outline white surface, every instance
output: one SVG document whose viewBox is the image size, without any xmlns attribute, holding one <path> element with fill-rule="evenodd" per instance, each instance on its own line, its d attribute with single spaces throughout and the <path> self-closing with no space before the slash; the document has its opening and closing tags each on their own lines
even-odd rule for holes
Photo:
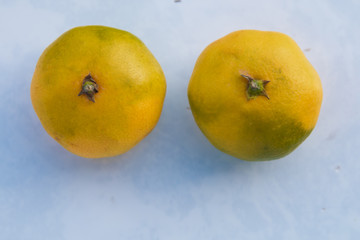
<svg viewBox="0 0 360 240">
<path fill-rule="evenodd" d="M 359 85 L 360 53 L 359 14 L 360 6 L 358 1 L 289 1 L 183 0 L 178 4 L 170 0 L 118 1 L 77 0 L 61 1 L 0 1 L 0 153 L 0 240 L 42 239 L 62 240 L 97 239 L 155 240 L 198 239 L 359 239 L 360 233 L 360 153 L 360 108 Z M 72 27 L 91 24 L 106 25 L 129 31 L 141 38 L 161 64 L 167 78 L 168 89 L 162 116 L 155 130 L 129 153 L 111 159 L 88 160 L 75 156 L 65 150 L 46 134 L 33 110 L 30 99 L 29 87 L 36 62 L 43 50 L 61 34 Z M 324 98 L 320 117 L 316 128 L 307 140 L 289 156 L 277 161 L 254 163 L 241 161 L 224 154 L 212 147 L 198 129 L 188 108 L 186 89 L 195 61 L 202 50 L 211 42 L 237 29 L 273 30 L 283 32 L 294 38 L 301 48 L 311 50 L 305 52 L 322 79 Z"/>
</svg>

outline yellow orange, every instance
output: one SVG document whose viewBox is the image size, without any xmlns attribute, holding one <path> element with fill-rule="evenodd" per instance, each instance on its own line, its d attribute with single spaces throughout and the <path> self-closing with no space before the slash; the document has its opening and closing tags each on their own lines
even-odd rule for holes
<svg viewBox="0 0 360 240">
<path fill-rule="evenodd" d="M 71 152 L 80 156 L 90 158 L 108 157 L 124 153 L 130 149 L 146 136 L 155 126 L 160 116 L 165 95 L 166 87 L 165 77 L 160 66 L 154 57 L 144 44 L 135 36 L 128 32 L 104 26 L 86 26 L 77 27 L 66 32 L 45 49 L 38 61 L 31 84 L 31 97 L 34 108 L 45 130 L 65 148 Z M 82 90 L 88 84 L 96 83 L 96 91 L 92 94 L 87 94 Z"/>
<path fill-rule="evenodd" d="M 322 88 L 319 76 L 296 43 L 289 37 L 283 33 L 252 30 L 244 30 L 234 32 L 212 43 L 202 52 L 197 61 L 188 86 L 188 96 L 194 119 L 203 133 L 215 147 L 231 155 L 244 160 L 268 160 L 280 158 L 288 154 L 304 141 L 314 128 L 319 115 L 322 99 Z"/>
</svg>

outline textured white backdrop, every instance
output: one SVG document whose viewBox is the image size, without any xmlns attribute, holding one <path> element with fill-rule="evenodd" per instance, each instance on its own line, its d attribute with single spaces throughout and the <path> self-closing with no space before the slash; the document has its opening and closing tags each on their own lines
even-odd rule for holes
<svg viewBox="0 0 360 240">
<path fill-rule="evenodd" d="M 358 75 L 360 64 L 359 1 L 336 1 L 198 0 L 183 0 L 179 3 L 169 0 L 120 1 L 116 0 L 70 0 L 54 1 L 32 0 L 0 1 L 0 240 L 29 240 L 50 239 L 55 240 L 104 239 L 149 240 L 220 239 L 277 239 L 359 239 L 360 233 L 360 136 L 360 91 Z M 29 88 L 35 65 L 44 48 L 65 31 L 75 26 L 92 24 L 105 25 L 129 31 L 138 36 L 151 50 L 162 66 L 167 79 L 168 89 L 161 119 L 152 133 L 128 153 L 111 159 L 89 160 L 75 156 L 65 150 L 46 134 L 33 110 L 30 99 Z M 256 163 L 241 161 L 224 154 L 214 148 L 199 131 L 188 108 L 186 89 L 195 61 L 202 50 L 211 42 L 239 28 L 281 31 L 295 39 L 319 73 L 323 83 L 324 99 L 318 125 L 308 139 L 292 154 L 280 160 Z"/>
</svg>

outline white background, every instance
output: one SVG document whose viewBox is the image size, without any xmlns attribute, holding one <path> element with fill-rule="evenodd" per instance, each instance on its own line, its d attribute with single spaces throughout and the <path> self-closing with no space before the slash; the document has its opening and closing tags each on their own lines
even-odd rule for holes
<svg viewBox="0 0 360 240">
<path fill-rule="evenodd" d="M 177 4 L 171 0 L 122 1 L 116 0 L 64 0 L 60 1 L 26 0 L 0 1 L 0 240 L 31 240 L 48 239 L 55 240 L 104 239 L 149 240 L 206 239 L 277 239 L 359 239 L 360 233 L 360 113 L 359 71 L 360 65 L 359 1 L 304 1 L 183 0 Z M 128 153 L 111 159 L 89 160 L 78 157 L 66 151 L 45 132 L 33 110 L 30 98 L 30 83 L 37 59 L 45 48 L 62 33 L 75 26 L 93 24 L 110 26 L 129 31 L 139 37 L 153 53 L 163 68 L 167 79 L 167 93 L 161 119 L 152 133 Z M 186 89 L 195 61 L 203 49 L 211 42 L 231 32 L 240 29 L 274 30 L 288 34 L 298 43 L 321 77 L 324 91 L 323 103 L 317 127 L 304 143 L 290 155 L 282 159 L 268 162 L 246 162 L 231 157 L 215 149 L 199 131 L 188 108 Z"/>
</svg>

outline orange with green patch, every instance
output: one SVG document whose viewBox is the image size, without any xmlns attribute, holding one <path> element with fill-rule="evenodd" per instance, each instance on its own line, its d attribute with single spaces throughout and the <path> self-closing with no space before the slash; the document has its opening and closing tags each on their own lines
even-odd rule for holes
<svg viewBox="0 0 360 240">
<path fill-rule="evenodd" d="M 301 50 L 291 38 L 282 33 L 251 30 L 244 30 L 232 33 L 212 43 L 202 52 L 197 61 L 188 86 L 188 95 L 191 108 L 194 118 L 200 129 L 214 146 L 227 153 L 243 160 L 268 160 L 280 158 L 288 154 L 304 141 L 314 128 L 319 115 L 322 98 L 322 86 L 318 75 Z"/>
</svg>

